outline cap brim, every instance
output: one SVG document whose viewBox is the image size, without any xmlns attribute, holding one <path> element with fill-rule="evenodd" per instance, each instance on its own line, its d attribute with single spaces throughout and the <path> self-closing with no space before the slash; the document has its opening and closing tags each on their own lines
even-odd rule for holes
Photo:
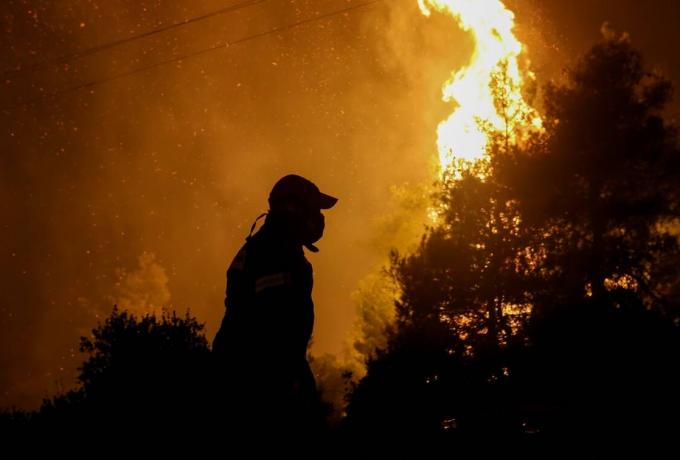
<svg viewBox="0 0 680 460">
<path fill-rule="evenodd" d="M 322 209 L 328 209 L 332 207 L 337 203 L 338 199 L 332 196 L 319 192 L 319 208 Z"/>
</svg>

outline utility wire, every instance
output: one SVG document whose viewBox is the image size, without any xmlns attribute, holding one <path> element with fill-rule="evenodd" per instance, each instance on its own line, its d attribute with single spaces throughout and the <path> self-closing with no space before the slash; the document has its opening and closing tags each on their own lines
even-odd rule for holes
<svg viewBox="0 0 680 460">
<path fill-rule="evenodd" d="M 3 78 L 25 71 L 30 72 L 50 67 L 59 64 L 79 59 L 106 50 L 171 30 L 216 16 L 232 12 L 268 1 L 269 0 L 249 0 L 224 7 L 214 11 L 195 17 L 187 19 L 129 37 L 105 43 L 89 48 L 62 55 L 57 57 L 39 62 L 26 66 L 20 65 L 11 69 L 7 69 L 2 72 Z"/>
<path fill-rule="evenodd" d="M 95 87 L 108 82 L 139 73 L 169 64 L 179 62 L 203 55 L 210 52 L 254 40 L 272 34 L 289 30 L 304 25 L 363 8 L 383 1 L 385 0 L 371 0 L 363 3 L 354 5 L 295 22 L 290 24 L 275 27 L 264 32 L 246 36 L 236 40 L 201 49 L 191 53 L 180 55 L 145 66 L 140 67 L 99 79 L 86 82 L 49 93 L 30 100 L 21 102 L 13 106 L 2 108 L 4 112 L 26 105 L 32 105 L 43 100 L 50 98 L 56 98 L 82 89 Z"/>
</svg>

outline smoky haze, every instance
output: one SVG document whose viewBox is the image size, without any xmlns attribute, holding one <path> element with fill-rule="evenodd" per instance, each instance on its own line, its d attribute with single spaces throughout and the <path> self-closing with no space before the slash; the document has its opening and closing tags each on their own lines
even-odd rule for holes
<svg viewBox="0 0 680 460">
<path fill-rule="evenodd" d="M 414 0 L 385 1 L 97 85 L 40 100 L 44 94 L 233 41 L 362 2 L 338 0 L 270 0 L 77 59 L 32 71 L 3 73 L 0 97 L 0 258 L 0 406 L 35 407 L 43 396 L 72 387 L 79 362 L 78 339 L 110 313 L 114 303 L 139 313 L 168 308 L 182 312 L 188 309 L 206 324 L 208 337 L 212 339 L 222 317 L 226 267 L 246 236 L 255 217 L 266 210 L 267 192 L 278 178 L 292 171 L 312 179 L 322 190 L 339 197 L 338 206 L 325 212 L 327 227 L 318 254 L 307 255 L 314 266 L 316 316 L 313 353 L 340 353 L 356 318 L 354 290 L 385 260 L 387 247 L 400 244 L 400 200 L 393 187 L 432 182 L 436 125 L 452 110 L 440 100 L 441 84 L 470 57 L 472 39 L 444 16 L 422 17 Z M 37 63 L 93 46 L 132 36 L 237 3 L 224 0 L 142 1 L 5 1 L 0 8 L 3 38 L 0 48 L 0 71 Z M 515 1 L 508 4 L 516 9 L 520 38 L 527 41 L 537 68 L 546 75 L 562 68 L 554 60 L 583 48 L 605 19 L 637 36 L 628 24 L 618 24 L 605 1 L 593 13 L 584 0 L 569 8 L 557 2 Z M 621 22 L 635 13 L 634 1 L 617 2 L 616 14 Z M 657 44 L 651 32 L 640 31 L 645 47 Z M 659 19 L 675 8 L 660 1 Z M 662 62 L 672 75 L 678 62 Z"/>
<path fill-rule="evenodd" d="M 190 312 L 206 323 L 208 338 L 212 338 L 224 312 L 225 269 L 244 240 L 255 217 L 267 209 L 267 194 L 276 179 L 292 171 L 314 180 L 321 189 L 341 198 L 337 206 L 326 212 L 327 226 L 320 253 L 308 255 L 315 269 L 315 353 L 338 352 L 355 318 L 351 292 L 386 254 L 374 245 L 377 220 L 393 205 L 391 186 L 431 181 L 434 130 L 448 108 L 438 102 L 440 86 L 452 67 L 462 65 L 470 40 L 450 27 L 425 29 L 415 3 L 402 2 L 398 9 L 384 2 L 74 92 L 16 107 L 45 93 L 231 41 L 361 2 L 272 0 L 49 68 L 6 75 L 2 95 L 2 169 L 2 252 L 0 406 L 34 407 L 42 396 L 73 387 L 76 366 L 81 362 L 77 339 L 110 313 L 114 303 L 139 313 L 167 308 Z M 221 8 L 223 1 L 147 2 L 119 1 L 103 2 L 10 2 L 3 5 L 2 69 L 11 69 L 143 32 Z M 454 39 L 463 45 L 449 46 Z"/>
</svg>

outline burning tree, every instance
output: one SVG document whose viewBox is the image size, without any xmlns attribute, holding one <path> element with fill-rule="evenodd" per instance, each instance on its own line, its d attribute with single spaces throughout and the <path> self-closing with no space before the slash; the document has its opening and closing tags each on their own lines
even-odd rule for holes
<svg viewBox="0 0 680 460">
<path fill-rule="evenodd" d="M 356 387 L 349 405 L 349 425 L 358 430 L 381 427 L 387 431 L 526 434 L 648 433 L 663 428 L 662 418 L 678 408 L 673 389 L 678 383 L 679 334 L 672 286 L 677 282 L 678 238 L 667 230 L 680 211 L 680 160 L 676 131 L 666 123 L 660 113 L 669 99 L 670 83 L 643 68 L 641 57 L 625 38 L 610 35 L 581 58 L 563 85 L 551 84 L 545 90 L 543 127 L 521 136 L 508 120 L 532 127 L 530 111 L 514 111 L 503 64 L 497 67 L 491 83 L 497 112 L 506 125 L 479 124 L 488 135 L 482 160 L 474 163 L 447 163 L 436 199 L 437 218 L 413 255 L 392 255 L 392 271 L 402 291 L 388 347 L 369 363 L 367 377 Z"/>
</svg>

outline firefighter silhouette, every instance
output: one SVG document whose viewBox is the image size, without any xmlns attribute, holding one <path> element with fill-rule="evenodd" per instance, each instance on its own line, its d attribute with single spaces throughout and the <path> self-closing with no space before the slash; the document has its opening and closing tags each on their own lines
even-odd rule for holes
<svg viewBox="0 0 680 460">
<path fill-rule="evenodd" d="M 314 324 L 314 308 L 312 298 L 313 274 L 311 265 L 305 256 L 303 246 L 313 252 L 319 252 L 314 243 L 322 237 L 325 223 L 321 210 L 333 207 L 338 198 L 322 193 L 316 185 L 301 176 L 291 174 L 279 179 L 269 194 L 269 211 L 257 218 L 247 238 L 228 268 L 225 302 L 226 311 L 220 328 L 213 341 L 213 354 L 218 371 L 218 387 L 232 430 L 306 433 L 320 428 L 324 421 L 314 377 L 307 362 L 307 350 Z M 264 223 L 256 233 L 252 233 L 258 220 L 266 215 Z"/>
</svg>

